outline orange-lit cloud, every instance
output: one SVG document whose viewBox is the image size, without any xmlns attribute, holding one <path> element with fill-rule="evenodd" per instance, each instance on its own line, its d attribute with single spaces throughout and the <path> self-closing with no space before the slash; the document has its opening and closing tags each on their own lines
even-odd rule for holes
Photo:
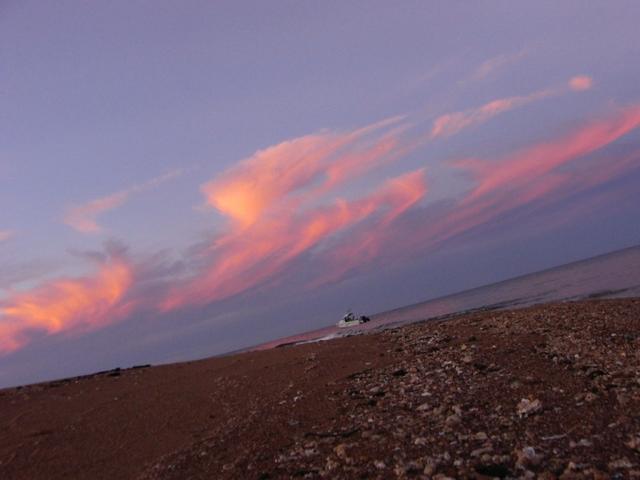
<svg viewBox="0 0 640 480">
<path fill-rule="evenodd" d="M 312 183 L 325 168 L 329 157 L 351 140 L 348 135 L 321 134 L 306 136 L 284 142 L 256 153 L 219 177 L 203 186 L 202 190 L 207 200 L 208 204 L 244 226 L 249 226 L 257 220 L 265 210 L 291 193 Z"/>
<path fill-rule="evenodd" d="M 579 91 L 589 90 L 593 85 L 593 79 L 589 76 L 581 75 L 573 77 L 569 80 L 569 86 L 572 90 Z"/>
<path fill-rule="evenodd" d="M 163 175 L 152 179 L 144 183 L 114 193 L 109 195 L 92 200 L 81 205 L 73 206 L 67 209 L 63 219 L 65 224 L 82 233 L 98 233 L 103 230 L 97 222 L 97 216 L 121 206 L 133 195 L 155 187 L 165 182 L 182 174 L 182 170 L 175 170 Z"/>
<path fill-rule="evenodd" d="M 219 300 L 255 287 L 280 272 L 290 263 L 304 253 L 309 253 L 322 242 L 335 236 L 346 232 L 355 225 L 367 219 L 387 225 L 426 195 L 424 173 L 421 169 L 388 181 L 375 193 L 353 201 L 338 199 L 327 205 L 311 208 L 298 212 L 293 212 L 285 206 L 275 215 L 266 214 L 255 219 L 249 227 L 243 224 L 242 228 L 217 241 L 213 251 L 214 257 L 210 263 L 190 281 L 173 289 L 163 305 L 163 309 L 172 309 L 186 304 L 203 303 Z"/>
<path fill-rule="evenodd" d="M 402 117 L 394 117 L 344 133 L 323 132 L 290 140 L 257 152 L 202 187 L 207 203 L 231 220 L 220 235 L 187 260 L 192 269 L 182 276 L 183 280 L 172 277 L 148 295 L 138 290 L 124 298 L 131 289 L 134 276 L 129 262 L 119 256 L 90 255 L 101 262 L 97 273 L 90 277 L 53 280 L 30 291 L 10 294 L 0 305 L 0 352 L 10 352 L 24 345 L 37 335 L 82 331 L 112 323 L 124 317 L 130 305 L 164 311 L 175 308 L 208 303 L 259 287 L 274 279 L 303 255 L 311 254 L 327 240 L 347 233 L 354 226 L 366 221 L 387 225 L 422 198 L 425 191 L 422 170 L 386 182 L 373 192 L 354 199 L 341 198 L 331 191 L 351 178 L 375 168 L 385 161 L 396 158 L 411 147 L 402 137 L 407 127 L 400 124 Z M 92 232 L 101 230 L 95 218 L 101 213 L 123 204 L 130 196 L 170 178 L 165 176 L 90 202 L 67 212 L 67 222 L 79 231 Z"/>
<path fill-rule="evenodd" d="M 390 180 L 381 194 L 395 198 L 396 207 L 389 210 L 386 214 L 346 237 L 325 254 L 323 259 L 324 271 L 320 272 L 311 283 L 311 287 L 316 287 L 328 283 L 340 280 L 348 272 L 359 266 L 363 265 L 375 258 L 387 245 L 389 238 L 389 234 L 393 229 L 392 224 L 398 217 L 417 204 L 424 198 L 427 192 L 424 169 L 420 169 Z"/>
<path fill-rule="evenodd" d="M 399 122 L 403 117 L 393 117 L 357 130 L 345 133 L 322 133 L 295 138 L 257 152 L 206 184 L 201 189 L 208 204 L 230 218 L 239 226 L 248 227 L 255 223 L 265 212 L 283 202 L 288 202 L 289 208 L 309 195 L 305 189 L 315 186 L 320 194 L 352 176 L 370 169 L 386 156 L 391 154 L 400 144 L 398 136 L 402 128 L 388 132 L 379 139 L 369 139 L 370 134 Z M 292 196 L 298 197 L 295 203 Z"/>
<path fill-rule="evenodd" d="M 163 305 L 164 310 L 215 301 L 264 285 L 282 272 L 303 254 L 313 256 L 318 248 L 324 257 L 327 247 L 334 250 L 324 268 L 317 276 L 319 282 L 339 278 L 357 266 L 369 262 L 391 241 L 396 241 L 391 224 L 399 216 L 422 200 L 427 193 L 422 170 L 388 182 L 379 192 L 349 201 L 324 195 L 327 187 L 344 184 L 345 180 L 379 164 L 382 159 L 400 155 L 413 144 L 392 130 L 363 145 L 352 134 L 311 136 L 283 143 L 259 153 L 202 187 L 209 203 L 234 221 L 226 233 L 217 237 L 206 250 L 204 266 L 187 281 L 173 287 Z M 554 194 L 576 178 L 558 168 L 612 142 L 637 126 L 640 119 L 637 109 L 631 108 L 606 119 L 593 122 L 556 140 L 535 145 L 495 161 L 472 159 L 458 162 L 457 166 L 472 173 L 475 184 L 469 193 L 456 201 L 453 208 L 419 228 L 422 245 L 434 244 L 490 221 L 515 208 Z M 436 133 L 446 137 L 461 128 L 534 100 L 554 94 L 559 90 L 545 90 L 530 95 L 493 101 L 465 116 L 454 126 L 441 127 Z"/>
<path fill-rule="evenodd" d="M 15 293 L 0 303 L 0 354 L 13 351 L 28 343 L 33 335 L 43 334 L 53 334 L 70 331 L 84 331 L 99 327 L 122 318 L 129 308 L 122 301 L 133 280 L 132 267 L 123 259 L 112 259 L 101 265 L 96 275 L 84 277 L 54 280 L 28 292 Z"/>
</svg>

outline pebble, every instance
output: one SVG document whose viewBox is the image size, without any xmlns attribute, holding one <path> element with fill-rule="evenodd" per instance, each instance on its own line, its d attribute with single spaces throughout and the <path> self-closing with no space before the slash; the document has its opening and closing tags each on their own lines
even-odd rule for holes
<svg viewBox="0 0 640 480">
<path fill-rule="evenodd" d="M 540 400 L 536 399 L 531 400 L 527 398 L 523 398 L 518 404 L 516 409 L 517 413 L 520 418 L 524 418 L 537 413 L 542 410 L 542 404 Z"/>
</svg>

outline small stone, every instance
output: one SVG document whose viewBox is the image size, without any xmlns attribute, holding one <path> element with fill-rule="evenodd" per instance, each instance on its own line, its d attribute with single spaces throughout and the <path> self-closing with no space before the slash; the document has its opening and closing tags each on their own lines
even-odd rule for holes
<svg viewBox="0 0 640 480">
<path fill-rule="evenodd" d="M 421 463 L 414 461 L 409 461 L 404 465 L 404 469 L 406 473 L 416 473 L 420 472 L 423 468 Z"/>
<path fill-rule="evenodd" d="M 470 457 L 478 457 L 485 454 L 493 451 L 493 449 L 490 445 L 486 447 L 480 448 L 472 451 L 470 455 L 472 456 Z"/>
<path fill-rule="evenodd" d="M 347 452 L 346 454 L 347 445 L 343 443 L 338 445 L 334 448 L 334 452 L 338 457 L 339 458 L 343 459 L 343 460 L 347 458 Z"/>
<path fill-rule="evenodd" d="M 426 464 L 423 470 L 423 474 L 428 475 L 433 475 L 437 467 L 437 466 L 434 462 L 430 462 Z"/>
<path fill-rule="evenodd" d="M 326 461 L 325 468 L 325 470 L 330 471 L 335 470 L 339 465 L 337 462 L 330 457 L 328 457 Z"/>
<path fill-rule="evenodd" d="M 373 386 L 369 391 L 371 394 L 376 395 L 380 393 L 382 389 L 381 388 L 380 386 Z"/>
<path fill-rule="evenodd" d="M 417 411 L 426 411 L 430 409 L 430 405 L 427 403 L 423 403 L 417 407 Z"/>
<path fill-rule="evenodd" d="M 640 451 L 640 437 L 635 436 L 631 436 L 629 441 L 625 443 L 626 446 L 633 450 Z"/>
<path fill-rule="evenodd" d="M 487 440 L 488 438 L 487 434 L 485 432 L 481 431 L 482 432 L 477 432 L 474 437 L 475 437 L 476 440 L 481 440 L 479 441 Z"/>
<path fill-rule="evenodd" d="M 481 462 L 484 464 L 490 464 L 492 457 L 489 453 L 486 453 L 481 456 Z"/>
<path fill-rule="evenodd" d="M 531 400 L 523 397 L 517 406 L 517 413 L 520 418 L 524 418 L 537 413 L 542 410 L 542 404 L 540 400 L 536 399 Z"/>
<path fill-rule="evenodd" d="M 445 419 L 445 424 L 448 426 L 452 426 L 457 425 L 461 423 L 461 419 L 458 415 L 454 414 L 449 416 Z"/>
<path fill-rule="evenodd" d="M 383 461 L 377 460 L 373 462 L 375 463 L 374 464 L 375 468 L 379 470 L 382 470 L 386 468 L 386 464 Z"/>
<path fill-rule="evenodd" d="M 617 469 L 628 469 L 633 467 L 633 464 L 625 457 L 609 462 L 608 466 L 610 470 Z"/>
<path fill-rule="evenodd" d="M 537 454 L 534 448 L 530 446 L 526 446 L 519 450 L 516 451 L 516 458 L 517 456 L 516 465 L 523 467 L 528 467 L 535 466 L 539 464 L 541 460 L 541 455 Z"/>
</svg>

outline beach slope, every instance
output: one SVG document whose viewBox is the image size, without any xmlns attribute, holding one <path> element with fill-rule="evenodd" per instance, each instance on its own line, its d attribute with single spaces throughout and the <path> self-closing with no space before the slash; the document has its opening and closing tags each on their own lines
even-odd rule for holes
<svg viewBox="0 0 640 480">
<path fill-rule="evenodd" d="M 136 479 L 235 478 L 506 478 L 640 478 L 640 298 L 543 305 L 520 310 L 475 313 L 443 320 L 429 321 L 372 334 L 172 365 L 127 369 L 0 391 L 0 479 L 132 478 Z"/>
</svg>

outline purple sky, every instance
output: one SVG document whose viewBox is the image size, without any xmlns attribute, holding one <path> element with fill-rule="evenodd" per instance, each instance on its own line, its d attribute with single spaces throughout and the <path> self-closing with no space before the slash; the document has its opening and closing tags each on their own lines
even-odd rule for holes
<svg viewBox="0 0 640 480">
<path fill-rule="evenodd" d="M 637 1 L 565 2 L 301 2 L 115 1 L 105 2 L 0 0 L 0 358 L 0 387 L 138 363 L 177 361 L 220 353 L 335 322 L 346 308 L 372 313 L 639 243 L 638 206 L 640 202 L 640 5 Z"/>
</svg>

